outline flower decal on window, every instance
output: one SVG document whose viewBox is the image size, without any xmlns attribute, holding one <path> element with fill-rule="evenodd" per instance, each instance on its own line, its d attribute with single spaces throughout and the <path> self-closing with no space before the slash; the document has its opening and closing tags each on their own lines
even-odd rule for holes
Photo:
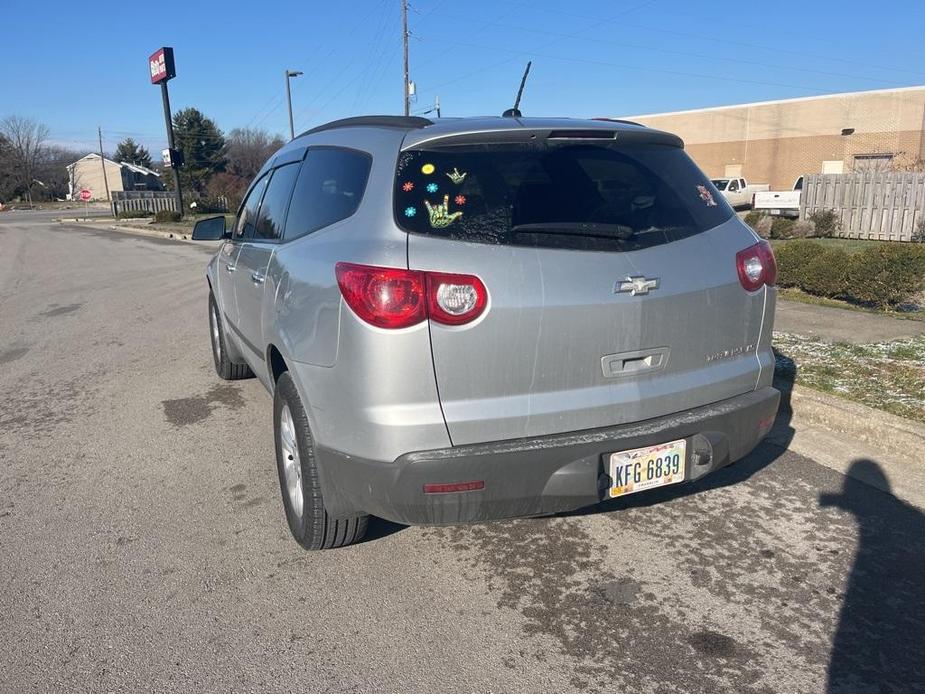
<svg viewBox="0 0 925 694">
<path fill-rule="evenodd" d="M 402 190 L 405 192 L 411 192 L 414 188 L 414 183 L 410 181 L 406 181 L 402 186 Z"/>
<path fill-rule="evenodd" d="M 433 182 L 428 184 L 427 183 L 426 189 L 428 193 L 436 193 L 438 189 L 438 184 Z"/>
<path fill-rule="evenodd" d="M 405 216 L 410 218 L 415 216 L 417 213 L 416 207 L 410 206 L 405 208 L 404 212 Z"/>
<path fill-rule="evenodd" d="M 460 194 L 456 196 L 455 195 L 454 201 L 457 205 L 461 206 L 465 204 L 466 202 L 466 198 L 464 195 Z"/>
</svg>

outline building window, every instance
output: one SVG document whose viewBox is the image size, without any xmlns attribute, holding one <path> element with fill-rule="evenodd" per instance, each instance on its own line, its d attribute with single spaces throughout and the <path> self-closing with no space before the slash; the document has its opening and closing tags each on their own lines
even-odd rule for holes
<svg viewBox="0 0 925 694">
<path fill-rule="evenodd" d="M 860 154 L 854 156 L 854 171 L 887 171 L 891 169 L 894 155 L 889 153 L 878 153 L 876 154 Z"/>
</svg>

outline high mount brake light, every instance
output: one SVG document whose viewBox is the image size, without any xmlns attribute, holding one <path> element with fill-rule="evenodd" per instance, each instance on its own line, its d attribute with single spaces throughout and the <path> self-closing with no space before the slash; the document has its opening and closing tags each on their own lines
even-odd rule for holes
<svg viewBox="0 0 925 694">
<path fill-rule="evenodd" d="M 763 240 L 735 254 L 739 281 L 747 291 L 755 291 L 764 285 L 771 286 L 776 282 L 777 272 L 776 260 L 770 245 L 767 241 Z"/>
<path fill-rule="evenodd" d="M 484 312 L 487 301 L 487 290 L 479 278 L 468 275 L 372 266 L 341 262 L 334 267 L 338 284 L 347 304 L 364 321 L 378 327 L 393 329 L 409 327 L 421 322 L 427 318 L 446 325 L 461 325 L 471 322 Z"/>
</svg>

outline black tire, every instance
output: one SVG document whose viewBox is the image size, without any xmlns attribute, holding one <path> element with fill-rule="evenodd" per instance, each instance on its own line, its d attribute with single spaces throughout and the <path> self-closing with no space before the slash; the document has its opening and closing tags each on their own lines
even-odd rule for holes
<svg viewBox="0 0 925 694">
<path fill-rule="evenodd" d="M 368 515 L 360 515 L 347 519 L 335 520 L 330 517 L 325 508 L 314 453 L 314 443 L 306 413 L 294 383 L 288 372 L 284 372 L 277 380 L 274 397 L 274 434 L 279 481 L 287 522 L 294 538 L 304 549 L 313 550 L 337 548 L 357 542 L 365 535 L 368 523 Z M 298 489 L 302 497 L 293 499 L 292 489 Z M 284 411 L 289 413 L 284 424 Z M 296 469 L 299 473 L 295 479 Z"/>
<path fill-rule="evenodd" d="M 224 328 L 218 307 L 213 294 L 210 291 L 209 300 L 209 320 L 210 340 L 216 373 L 222 380 L 239 380 L 254 377 L 253 373 L 247 364 L 241 364 L 231 361 L 228 355 Z"/>
</svg>

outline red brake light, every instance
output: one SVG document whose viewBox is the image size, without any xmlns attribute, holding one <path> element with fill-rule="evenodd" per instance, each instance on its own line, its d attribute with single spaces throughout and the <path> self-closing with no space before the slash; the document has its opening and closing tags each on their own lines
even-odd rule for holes
<svg viewBox="0 0 925 694">
<path fill-rule="evenodd" d="M 423 273 L 397 268 L 376 267 L 339 262 L 335 268 L 336 277 L 342 294 L 346 302 L 361 319 L 373 325 L 384 328 L 405 328 L 416 324 L 426 319 L 426 306 Z"/>
<path fill-rule="evenodd" d="M 772 286 L 776 282 L 777 270 L 776 261 L 770 245 L 767 241 L 763 240 L 735 254 L 738 276 L 743 287 L 748 291 L 755 291 L 764 285 Z"/>
<path fill-rule="evenodd" d="M 375 326 L 391 329 L 409 327 L 429 318 L 445 325 L 460 325 L 470 322 L 482 314 L 487 304 L 487 291 L 480 278 L 469 275 L 370 266 L 341 262 L 336 264 L 335 271 L 339 287 L 346 302 L 361 319 Z"/>
</svg>

